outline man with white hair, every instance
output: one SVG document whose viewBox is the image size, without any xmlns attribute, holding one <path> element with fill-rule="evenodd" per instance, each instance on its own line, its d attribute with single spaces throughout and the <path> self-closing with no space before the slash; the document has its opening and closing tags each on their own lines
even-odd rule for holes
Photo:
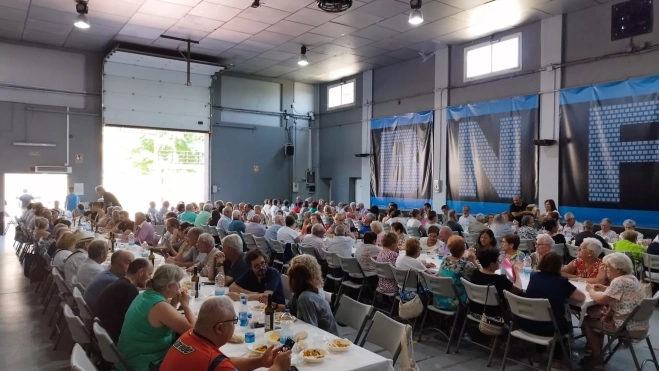
<svg viewBox="0 0 659 371">
<path fill-rule="evenodd" d="M 226 206 L 225 206 L 222 211 L 222 215 L 217 225 L 217 228 L 220 228 L 227 232 L 230 224 L 232 220 L 232 215 L 233 211 L 232 207 Z"/>
<path fill-rule="evenodd" d="M 197 214 L 197 215 L 194 222 L 195 227 L 202 229 L 203 229 L 203 227 L 207 225 L 209 219 L 211 218 L 212 204 L 209 203 L 204 205 L 202 211 Z"/>
<path fill-rule="evenodd" d="M 228 286 L 249 269 L 245 260 L 245 255 L 243 251 L 242 241 L 239 236 L 234 234 L 235 235 L 230 235 L 222 239 L 222 243 L 223 251 L 215 254 L 213 263 L 210 271 L 207 277 L 215 277 L 218 272 L 222 272 L 225 277 L 225 285 Z"/>
<path fill-rule="evenodd" d="M 468 232 L 470 234 L 479 234 L 484 230 L 489 228 L 485 225 L 486 220 L 484 214 L 480 213 L 476 215 L 476 221 L 470 224 L 469 223 Z"/>
<path fill-rule="evenodd" d="M 158 238 L 155 233 L 155 229 L 151 223 L 147 222 L 145 214 L 141 212 L 137 212 L 135 215 L 135 228 L 134 233 L 135 241 L 138 245 L 144 242 L 151 246 L 156 246 L 158 243 Z"/>
<path fill-rule="evenodd" d="M 158 210 L 157 216 L 159 219 L 159 220 L 163 221 L 165 220 L 165 216 L 169 211 L 170 204 L 167 200 L 162 203 L 162 207 Z"/>
<path fill-rule="evenodd" d="M 637 234 L 637 241 L 639 242 L 643 240 L 644 238 L 643 234 L 637 231 L 636 228 L 636 223 L 634 220 L 628 219 L 623 222 L 623 225 L 625 229 L 625 231 L 630 231 L 628 230 L 635 231 Z"/>
<path fill-rule="evenodd" d="M 359 217 L 361 218 L 365 217 L 364 216 L 368 211 L 367 207 L 366 209 L 363 203 L 359 203 L 356 210 L 357 211 L 359 212 Z"/>
<path fill-rule="evenodd" d="M 98 239 L 91 242 L 88 249 L 88 257 L 79 267 L 75 276 L 76 282 L 80 283 L 83 287 L 87 287 L 94 278 L 105 269 L 100 264 L 104 262 L 107 258 L 109 249 L 107 241 Z"/>
<path fill-rule="evenodd" d="M 245 233 L 246 227 L 245 223 L 241 220 L 241 218 L 242 214 L 240 210 L 234 210 L 232 213 L 232 219 L 231 223 L 229 223 L 227 232 L 228 231 L 234 231 L 238 232 Z"/>
<path fill-rule="evenodd" d="M 376 216 L 373 214 L 367 213 L 369 214 L 364 215 L 363 220 L 363 226 L 359 231 L 359 235 L 363 235 L 367 232 L 371 231 L 371 229 L 370 225 L 372 221 L 376 220 Z"/>
<path fill-rule="evenodd" d="M 106 191 L 104 187 L 100 185 L 94 188 L 96 192 L 99 197 L 103 198 L 103 201 L 105 209 L 107 212 L 107 208 L 111 206 L 122 206 L 119 202 L 115 195 L 111 193 Z"/>
<path fill-rule="evenodd" d="M 309 247 L 313 247 L 315 251 L 317 259 L 322 260 L 326 259 L 325 252 L 326 254 L 325 245 L 323 239 L 325 235 L 326 231 L 323 225 L 318 223 L 311 226 L 311 234 L 304 235 L 300 243 L 302 246 Z"/>
<path fill-rule="evenodd" d="M 195 221 L 197 216 L 194 211 L 194 205 L 190 203 L 189 203 L 185 205 L 185 210 L 183 213 L 179 214 L 177 218 L 182 222 L 188 222 L 194 224 Z"/>
<path fill-rule="evenodd" d="M 278 212 L 280 210 L 281 202 L 279 199 L 273 199 L 272 201 L 272 205 L 269 212 L 271 213 L 271 218 L 275 218 L 277 214 L 277 210 Z"/>
<path fill-rule="evenodd" d="M 248 203 L 246 203 L 244 208 L 243 215 L 245 216 L 245 220 L 250 220 L 255 214 L 255 212 L 252 204 Z"/>
<path fill-rule="evenodd" d="M 210 272 L 214 269 L 215 255 L 221 252 L 215 247 L 215 241 L 213 237 L 208 233 L 203 233 L 199 236 L 196 247 L 200 254 L 207 254 L 196 266 L 199 270 L 199 275 L 202 277 L 208 277 Z M 187 270 L 192 271 L 193 267 L 191 267 Z"/>
<path fill-rule="evenodd" d="M 441 251 L 441 255 L 444 256 L 450 255 L 450 252 L 448 248 L 448 240 L 453 234 L 453 232 L 451 228 L 447 226 L 444 226 L 440 228 L 439 235 L 439 239 L 442 243 L 443 244 L 443 248 Z"/>
<path fill-rule="evenodd" d="M 255 237 L 264 237 L 266 233 L 266 228 L 261 222 L 261 217 L 255 214 L 251 217 L 246 225 L 245 230 L 245 234 L 250 234 Z M 256 244 L 249 244 L 252 240 L 246 245 L 249 250 L 256 248 Z"/>
<path fill-rule="evenodd" d="M 574 214 L 571 212 L 567 212 L 564 216 L 565 222 L 566 220 L 566 225 L 561 228 L 559 223 L 559 233 L 562 233 L 564 235 L 568 235 L 575 236 L 583 231 L 583 225 L 576 221 Z"/>
<path fill-rule="evenodd" d="M 249 371 L 262 368 L 268 368 L 268 371 L 287 371 L 291 365 L 291 350 L 283 352 L 281 347 L 269 346 L 263 354 L 256 358 L 227 357 L 219 349 L 227 343 L 233 336 L 238 319 L 231 301 L 228 297 L 213 297 L 203 301 L 194 328 L 185 333 L 172 345 L 159 367 L 159 371 L 201 370 L 216 371 Z"/>
<path fill-rule="evenodd" d="M 285 222 L 284 217 L 280 215 L 276 215 L 274 219 L 274 224 L 267 229 L 264 235 L 264 237 L 268 243 L 271 249 L 272 247 L 270 241 L 272 240 L 276 240 L 278 232 L 284 225 L 285 227 Z M 269 251 L 262 251 L 266 256 L 270 256 L 272 251 L 268 250 Z"/>
<path fill-rule="evenodd" d="M 90 244 L 94 237 L 94 234 L 87 232 L 75 233 L 75 245 L 76 249 L 64 260 L 64 278 L 70 286 L 73 282 L 73 278 L 77 275 L 79 267 L 88 259 L 88 249 Z"/>
<path fill-rule="evenodd" d="M 462 225 L 463 230 L 468 230 L 469 225 L 477 220 L 475 218 L 474 216 L 470 214 L 470 206 L 466 205 L 463 205 L 462 210 L 462 214 L 459 218 L 458 220 L 458 224 Z"/>
<path fill-rule="evenodd" d="M 327 246 L 327 251 L 336 253 L 340 256 L 348 258 L 352 257 L 352 248 L 354 247 L 355 241 L 353 238 L 346 236 L 346 227 L 342 225 L 337 225 L 334 229 L 335 236 L 330 240 Z"/>
</svg>

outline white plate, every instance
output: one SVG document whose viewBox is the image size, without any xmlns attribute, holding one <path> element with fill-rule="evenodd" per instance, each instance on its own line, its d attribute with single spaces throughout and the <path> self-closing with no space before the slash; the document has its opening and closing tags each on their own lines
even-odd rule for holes
<svg viewBox="0 0 659 371">
<path fill-rule="evenodd" d="M 263 351 L 259 350 L 255 350 L 257 347 L 261 346 L 265 346 L 267 350 L 267 347 L 270 345 L 263 343 L 249 343 L 251 344 L 247 344 L 247 349 L 251 351 L 251 352 L 263 354 L 265 352 L 265 348 Z"/>
<path fill-rule="evenodd" d="M 329 341 L 328 342 L 328 348 L 330 351 L 342 353 L 340 352 L 347 352 L 352 345 L 352 341 L 345 339 L 334 339 Z M 333 345 L 334 340 L 335 341 L 339 341 L 339 340 L 343 342 L 348 344 L 348 346 L 344 347 L 337 347 Z"/>
<path fill-rule="evenodd" d="M 276 331 L 271 331 L 266 333 L 265 336 L 267 343 L 273 345 L 279 345 L 280 343 L 280 339 L 279 341 L 280 335 L 280 331 L 278 330 Z M 271 337 L 276 337 L 277 339 L 277 341 L 272 340 Z"/>
<path fill-rule="evenodd" d="M 305 357 L 304 355 L 304 351 L 300 352 L 299 357 L 303 360 L 308 363 L 319 363 L 323 362 L 325 358 L 327 358 L 328 354 L 329 353 L 325 350 L 317 348 L 313 348 L 305 351 L 314 350 L 317 350 L 323 354 L 323 357 L 321 358 Z"/>
</svg>

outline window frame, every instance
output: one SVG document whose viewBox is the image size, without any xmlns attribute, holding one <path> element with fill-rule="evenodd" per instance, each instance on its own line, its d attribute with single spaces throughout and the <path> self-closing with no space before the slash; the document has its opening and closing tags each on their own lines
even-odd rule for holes
<svg viewBox="0 0 659 371">
<path fill-rule="evenodd" d="M 522 70 L 522 32 L 518 32 L 513 34 L 508 35 L 489 41 L 465 48 L 463 52 L 463 78 L 464 82 L 470 82 L 507 74 L 520 71 Z M 468 60 L 467 55 L 469 51 L 476 49 L 482 48 L 489 45 L 490 47 L 491 45 L 514 38 L 518 38 L 518 65 L 517 67 L 489 73 L 472 77 L 467 77 L 467 67 Z M 490 64 L 492 64 L 492 56 L 490 59 Z"/>
<path fill-rule="evenodd" d="M 348 80 L 342 82 L 327 86 L 327 111 L 333 110 L 340 109 L 352 106 L 354 106 L 356 102 L 356 79 L 352 79 Z M 351 103 L 343 104 L 331 107 L 329 105 L 329 101 L 330 89 L 340 86 L 346 85 L 352 83 L 353 95 L 353 100 Z"/>
</svg>

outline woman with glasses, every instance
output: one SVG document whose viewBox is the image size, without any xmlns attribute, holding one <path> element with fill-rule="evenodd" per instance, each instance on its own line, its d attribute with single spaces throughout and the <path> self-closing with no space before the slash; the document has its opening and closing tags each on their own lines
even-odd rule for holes
<svg viewBox="0 0 659 371">
<path fill-rule="evenodd" d="M 601 230 L 596 232 L 597 235 L 601 236 L 605 240 L 610 243 L 613 243 L 618 241 L 618 236 L 615 231 L 611 230 L 611 221 L 609 218 L 605 218 L 601 220 L 600 224 Z"/>
<path fill-rule="evenodd" d="M 147 371 L 160 364 L 172 343 L 173 333 L 183 334 L 195 326 L 195 316 L 189 305 L 189 296 L 186 290 L 181 290 L 179 282 L 184 277 L 184 271 L 178 267 L 167 263 L 157 268 L 152 279 L 147 282 L 147 289 L 138 295 L 131 304 L 126 314 L 118 344 L 119 350 L 134 371 Z M 117 369 L 125 371 L 121 364 L 116 364 Z M 183 311 L 184 315 L 179 314 L 179 309 Z"/>
<path fill-rule="evenodd" d="M 541 260 L 547 253 L 551 252 L 555 244 L 553 239 L 547 234 L 538 234 L 536 238 L 536 251 L 531 254 L 530 256 L 532 264 L 532 268 L 534 271 L 538 271 L 538 266 Z"/>
</svg>

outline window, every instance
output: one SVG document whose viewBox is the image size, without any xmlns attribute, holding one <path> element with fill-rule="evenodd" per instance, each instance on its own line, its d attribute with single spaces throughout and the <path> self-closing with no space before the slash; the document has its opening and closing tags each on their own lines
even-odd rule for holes
<svg viewBox="0 0 659 371">
<path fill-rule="evenodd" d="M 469 47 L 464 50 L 465 71 L 464 78 L 465 81 L 471 81 L 521 70 L 521 33 L 507 36 L 497 40 Z"/>
<path fill-rule="evenodd" d="M 328 87 L 328 109 L 340 108 L 345 106 L 349 106 L 354 104 L 355 96 L 355 80 L 351 80 L 340 84 L 334 85 Z"/>
</svg>

